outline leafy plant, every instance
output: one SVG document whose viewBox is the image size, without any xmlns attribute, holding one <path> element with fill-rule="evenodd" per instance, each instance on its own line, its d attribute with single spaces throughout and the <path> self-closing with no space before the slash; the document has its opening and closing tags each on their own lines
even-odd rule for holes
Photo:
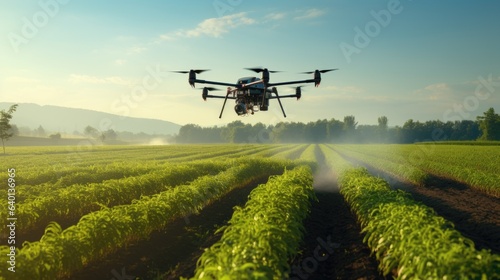
<svg viewBox="0 0 500 280">
<path fill-rule="evenodd" d="M 311 200 L 315 198 L 314 192 L 312 188 L 312 176 L 311 169 L 306 166 L 300 166 L 279 176 L 272 177 L 266 184 L 259 186 L 251 192 L 248 202 L 243 208 L 236 208 L 227 226 L 220 229 L 223 233 L 221 240 L 205 251 L 198 261 L 194 279 L 283 279 L 287 277 L 290 269 L 288 260 L 296 254 L 304 231 L 302 220 L 307 216 Z"/>
</svg>

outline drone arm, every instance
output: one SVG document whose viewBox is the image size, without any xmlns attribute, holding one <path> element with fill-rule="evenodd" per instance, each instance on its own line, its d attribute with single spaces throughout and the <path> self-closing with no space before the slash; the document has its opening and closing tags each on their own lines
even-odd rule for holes
<svg viewBox="0 0 500 280">
<path fill-rule="evenodd" d="M 194 79 L 194 83 L 209 84 L 213 85 L 226 86 L 235 87 L 236 85 L 232 83 L 216 82 L 217 81 L 200 80 L 196 79 L 195 81 Z"/>
<path fill-rule="evenodd" d="M 310 79 L 306 80 L 294 81 L 282 82 L 269 84 L 270 87 L 273 86 L 292 85 L 293 84 L 313 83 L 316 83 L 316 80 L 314 79 Z"/>
<path fill-rule="evenodd" d="M 259 80 L 245 84 L 242 85 L 242 88 L 246 88 L 250 87 L 254 85 L 260 84 L 264 84 L 264 82 L 261 78 L 261 80 Z"/>
<path fill-rule="evenodd" d="M 227 99 L 225 98 L 230 99 L 236 99 L 236 97 L 223 96 L 213 95 L 207 95 L 206 98 L 214 98 Z"/>
<path fill-rule="evenodd" d="M 287 95 L 276 97 L 278 96 L 273 96 L 269 97 L 269 99 L 273 99 L 286 98 L 297 98 L 297 95 L 295 94 L 293 95 Z"/>
</svg>

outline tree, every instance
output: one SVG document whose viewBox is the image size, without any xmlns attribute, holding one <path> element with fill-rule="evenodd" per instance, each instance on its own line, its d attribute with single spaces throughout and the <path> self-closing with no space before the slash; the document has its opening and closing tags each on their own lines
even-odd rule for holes
<svg viewBox="0 0 500 280">
<path fill-rule="evenodd" d="M 45 129 L 40 125 L 36 130 L 36 135 L 39 137 L 45 137 L 46 135 Z"/>
<path fill-rule="evenodd" d="M 500 115 L 496 114 L 493 108 L 489 108 L 485 113 L 484 111 L 484 116 L 478 116 L 477 119 L 480 128 L 483 132 L 479 140 L 500 140 Z"/>
<path fill-rule="evenodd" d="M 335 141 L 333 142 L 340 140 L 341 137 L 343 132 L 343 126 L 344 126 L 343 122 L 339 120 L 336 120 L 333 118 L 328 121 L 328 128 L 327 126 L 328 131 L 327 136 L 328 134 L 328 141 Z"/>
<path fill-rule="evenodd" d="M 386 116 L 382 116 L 378 118 L 378 131 L 380 139 L 382 142 L 386 142 L 387 141 L 388 123 L 388 119 Z"/>
<path fill-rule="evenodd" d="M 103 133 L 103 137 L 108 140 L 111 141 L 115 141 L 117 138 L 117 134 L 113 129 L 109 129 Z"/>
<path fill-rule="evenodd" d="M 99 138 L 100 134 L 99 136 L 99 131 L 95 128 L 91 126 L 88 125 L 84 130 L 84 134 L 88 136 L 92 137 L 96 139 Z"/>
<path fill-rule="evenodd" d="M 345 140 L 348 142 L 356 140 L 355 139 L 355 130 L 358 123 L 355 121 L 355 117 L 351 115 L 352 116 L 345 116 L 344 119 L 344 126 L 343 128 Z"/>
<path fill-rule="evenodd" d="M 55 133 L 57 134 L 53 134 L 49 135 L 49 138 L 53 140 L 60 140 L 61 138 L 61 134 L 59 133 Z"/>
<path fill-rule="evenodd" d="M 5 110 L 0 111 L 0 137 L 2 141 L 3 151 L 5 155 L 5 141 L 6 141 L 11 138 L 14 134 L 14 133 L 10 131 L 12 127 L 10 124 L 10 120 L 12 119 L 12 114 L 16 111 L 18 104 L 15 104 L 10 106 L 9 110 L 6 113 Z"/>
<path fill-rule="evenodd" d="M 11 127 L 8 132 L 13 134 L 13 136 L 19 136 L 20 132 L 18 127 L 16 126 L 18 125 L 12 124 Z"/>
</svg>

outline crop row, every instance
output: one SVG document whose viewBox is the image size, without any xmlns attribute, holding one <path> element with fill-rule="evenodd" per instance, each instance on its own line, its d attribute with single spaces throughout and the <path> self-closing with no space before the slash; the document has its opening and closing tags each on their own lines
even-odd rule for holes
<svg viewBox="0 0 500 280">
<path fill-rule="evenodd" d="M 16 274 L 4 270 L 0 270 L 0 277 L 11 279 L 54 279 L 63 275 L 69 275 L 92 261 L 96 261 L 133 240 L 145 238 L 154 230 L 163 228 L 174 219 L 197 212 L 205 206 L 218 199 L 233 189 L 247 184 L 256 178 L 281 173 L 285 167 L 283 162 L 264 160 L 248 160 L 215 176 L 204 176 L 197 179 L 190 184 L 176 187 L 151 196 L 144 196 L 128 205 L 121 205 L 96 211 L 83 216 L 77 224 L 69 227 L 63 231 L 57 223 L 52 223 L 46 228 L 45 233 L 39 241 L 30 243 L 26 242 L 22 249 L 16 251 Z M 5 256 L 9 251 L 8 246 L 1 246 L 0 253 Z"/>
<path fill-rule="evenodd" d="M 365 234 L 364 240 L 379 261 L 379 268 L 386 275 L 394 272 L 397 278 L 402 279 L 497 279 L 500 275 L 500 256 L 492 254 L 489 250 L 476 250 L 473 242 L 455 230 L 452 223 L 437 215 L 433 209 L 411 199 L 408 194 L 400 190 L 392 190 L 385 180 L 371 176 L 365 168 L 354 168 L 336 152 L 330 150 L 327 156 L 329 162 L 339 166 L 340 173 L 339 184 L 341 193 L 357 217 Z"/>
<path fill-rule="evenodd" d="M 311 200 L 315 198 L 312 186 L 312 173 L 310 168 L 306 166 L 300 166 L 290 171 L 286 171 L 283 175 L 270 178 L 266 184 L 260 185 L 252 191 L 246 204 L 243 208 L 236 208 L 231 219 L 226 227 L 219 229 L 223 234 L 220 240 L 205 251 L 198 261 L 194 279 L 286 279 L 290 270 L 288 262 L 291 257 L 297 254 L 298 247 L 304 231 L 302 221 L 308 214 Z"/>
<path fill-rule="evenodd" d="M 107 180 L 140 175 L 141 174 L 168 167 L 168 164 L 159 164 L 155 162 L 146 164 L 133 162 L 116 162 L 108 165 L 92 165 L 84 167 L 68 167 L 58 170 L 46 170 L 40 173 L 32 172 L 28 172 L 22 168 L 17 170 L 18 175 L 17 180 L 18 184 L 17 191 L 17 201 L 20 202 L 38 196 L 47 194 L 57 189 L 65 188 L 74 184 L 81 184 L 98 183 Z"/>
<path fill-rule="evenodd" d="M 242 150 L 236 146 L 230 146 L 226 147 L 217 145 L 191 145 L 187 146 L 179 145 L 171 146 L 157 146 L 153 147 L 149 146 L 94 146 L 89 148 L 67 147 L 50 148 L 40 147 L 33 148 L 31 147 L 21 148 L 13 147 L 14 151 L 9 155 L 8 160 L 0 162 L 0 168 L 4 169 L 15 167 L 22 169 L 26 176 L 25 184 L 38 184 L 46 181 L 38 181 L 30 182 L 30 175 L 38 176 L 44 174 L 51 180 L 60 175 L 65 175 L 65 171 L 72 172 L 68 169 L 78 168 L 83 169 L 93 166 L 103 166 L 120 162 L 127 161 L 133 158 L 135 163 L 147 164 L 152 161 L 158 163 L 162 163 L 170 161 L 181 161 L 185 162 L 203 158 L 210 154 L 217 152 L 223 152 L 230 153 Z M 4 174 L 0 174 L 0 179 L 4 176 Z"/>
<path fill-rule="evenodd" d="M 341 154 L 350 158 L 369 165 L 379 170 L 390 174 L 400 179 L 413 183 L 417 185 L 423 185 L 426 181 L 428 177 L 428 173 L 421 170 L 421 169 L 409 164 L 405 164 L 396 160 L 392 160 L 379 156 L 371 155 L 367 153 L 360 152 L 356 150 L 352 150 L 341 147 L 334 146 L 333 149 Z"/>
<path fill-rule="evenodd" d="M 162 165 L 162 169 L 152 171 L 148 173 L 133 177 L 128 177 L 104 181 L 100 183 L 76 184 L 63 188 L 44 188 L 52 191 L 39 196 L 26 200 L 18 205 L 17 220 L 19 227 L 23 231 L 27 231 L 36 227 L 45 226 L 51 221 L 74 220 L 83 215 L 101 208 L 130 203 L 134 199 L 138 199 L 142 196 L 152 195 L 178 185 L 186 183 L 204 175 L 214 175 L 223 170 L 228 168 L 228 164 L 224 163 L 202 162 L 204 163 L 177 165 Z"/>
<path fill-rule="evenodd" d="M 317 162 L 316 155 L 316 150 L 318 146 L 319 145 L 313 144 L 308 145 L 306 148 L 301 154 L 299 158 L 302 160 L 310 161 L 313 162 Z"/>
<path fill-rule="evenodd" d="M 375 146 L 355 146 L 335 146 L 335 149 L 348 156 L 364 162 L 376 168 L 411 182 L 418 184 L 424 184 L 429 175 L 451 179 L 468 185 L 476 189 L 494 196 L 500 196 L 500 189 L 497 182 L 500 181 L 500 166 L 492 163 L 496 162 L 500 156 L 499 150 L 486 146 L 477 146 L 473 147 L 461 146 L 455 146 L 456 149 L 452 150 L 446 146 L 440 146 L 420 145 L 428 150 L 420 150 L 417 145 L 403 146 L 384 146 L 379 149 Z"/>
<path fill-rule="evenodd" d="M 269 145 L 233 145 L 229 146 L 215 145 L 177 145 L 173 146 L 150 147 L 144 146 L 93 147 L 89 149 L 64 148 L 64 147 L 37 150 L 28 148 L 20 149 L 16 152 L 24 152 L 28 154 L 11 154 L 7 161 L 0 162 L 0 169 L 18 168 L 19 179 L 23 186 L 45 184 L 66 184 L 71 182 L 59 181 L 68 179 L 73 182 L 78 179 L 95 178 L 94 182 L 98 182 L 100 174 L 110 170 L 111 165 L 114 173 L 124 162 L 126 166 L 123 170 L 125 176 L 135 175 L 126 173 L 130 164 L 135 164 L 135 168 L 149 169 L 153 166 L 168 163 L 185 163 L 197 160 L 209 159 L 214 160 L 252 156 L 262 157 L 269 153 L 274 154 L 279 149 L 288 149 L 288 147 Z M 6 180 L 8 176 L 4 173 L 0 173 L 0 181 Z M 105 177 L 102 179 L 111 179 L 111 177 Z M 72 180 L 69 175 L 74 175 Z M 133 157 L 133 163 L 129 162 Z M 92 176 L 88 176 L 90 171 Z"/>
<path fill-rule="evenodd" d="M 274 158 L 279 158 L 294 159 L 298 158 L 308 145 L 309 144 L 300 144 L 302 145 L 297 145 L 289 146 L 289 149 L 286 150 L 275 154 L 271 157 Z"/>
</svg>

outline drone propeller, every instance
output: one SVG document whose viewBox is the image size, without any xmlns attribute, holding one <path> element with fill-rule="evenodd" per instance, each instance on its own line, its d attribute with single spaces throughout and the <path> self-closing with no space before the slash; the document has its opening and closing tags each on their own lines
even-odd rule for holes
<svg viewBox="0 0 500 280">
<path fill-rule="evenodd" d="M 209 91 L 217 91 L 222 90 L 217 88 L 211 87 L 204 87 L 203 90 L 205 90 L 205 89 Z"/>
<path fill-rule="evenodd" d="M 211 91 L 216 91 L 220 90 L 220 89 L 212 87 L 204 87 L 202 90 L 202 97 L 204 101 L 205 99 L 205 102 L 208 96 L 208 92 Z"/>
<path fill-rule="evenodd" d="M 195 87 L 196 74 L 200 74 L 204 72 L 209 71 L 208 69 L 203 70 L 197 69 L 199 70 L 194 70 L 192 69 L 188 71 L 171 71 L 171 72 L 183 74 L 189 74 L 189 76 L 188 80 L 189 84 L 193 87 Z"/>
<path fill-rule="evenodd" d="M 256 68 L 246 68 L 244 69 L 248 70 L 258 73 L 268 71 L 270 73 L 278 73 L 283 71 L 275 71 L 269 70 L 266 68 L 258 67 L 254 67 Z"/>
<path fill-rule="evenodd" d="M 324 73 L 337 70 L 339 69 L 337 68 L 333 69 L 318 70 L 306 72 L 302 72 L 302 74 L 314 74 L 314 81 L 315 87 L 318 87 L 320 85 L 321 79 L 321 73 Z"/>
<path fill-rule="evenodd" d="M 321 73 L 326 73 L 332 71 L 338 70 L 338 68 L 334 69 L 332 69 L 318 70 L 305 72 L 301 72 L 301 74 L 312 74 L 316 72 L 317 71 Z"/>
<path fill-rule="evenodd" d="M 256 68 L 246 68 L 244 69 L 250 70 L 257 73 L 261 73 L 262 71 L 262 76 L 261 78 L 263 82 L 265 88 L 268 86 L 270 78 L 270 73 L 274 73 L 283 72 L 281 71 L 271 71 L 266 68 L 258 67 L 254 67 Z"/>
<path fill-rule="evenodd" d="M 187 71 L 172 71 L 170 72 L 176 73 L 187 74 L 191 72 L 193 72 L 197 74 L 200 74 L 204 72 L 209 71 L 209 69 L 199 69 L 193 70 L 194 69 Z"/>
<path fill-rule="evenodd" d="M 307 85 L 299 85 L 301 86 L 293 87 L 295 90 L 297 100 L 299 100 L 301 98 L 302 88 L 306 86 Z"/>
</svg>

